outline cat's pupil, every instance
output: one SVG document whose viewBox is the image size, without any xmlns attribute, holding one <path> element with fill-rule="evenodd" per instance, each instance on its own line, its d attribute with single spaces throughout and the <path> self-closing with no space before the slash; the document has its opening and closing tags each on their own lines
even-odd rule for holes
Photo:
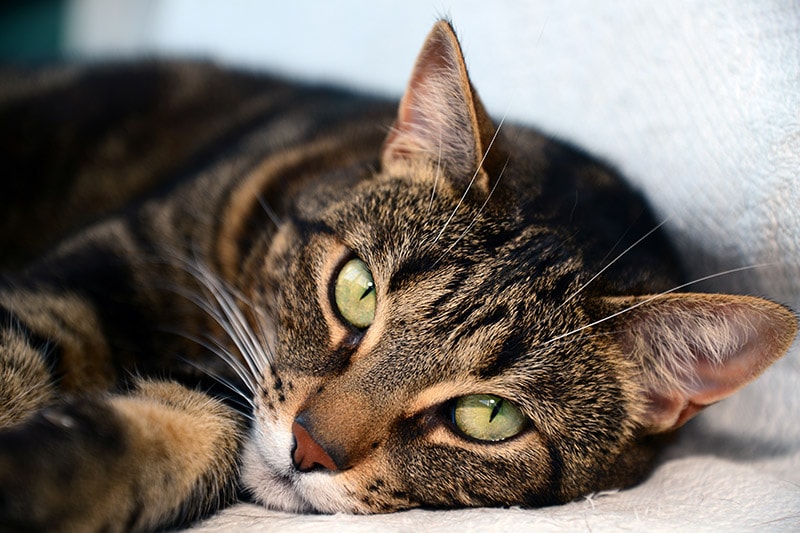
<svg viewBox="0 0 800 533">
<path fill-rule="evenodd" d="M 370 282 L 367 288 L 364 292 L 360 298 L 360 300 L 362 300 L 368 296 L 373 292 L 374 292 L 374 283 Z"/>
<path fill-rule="evenodd" d="M 374 280 L 369 269 L 362 260 L 355 258 L 345 263 L 337 275 L 334 287 L 334 298 L 336 308 L 344 321 L 355 328 L 362 329 L 369 327 L 374 319 L 377 300 Z"/>
<path fill-rule="evenodd" d="M 453 404 L 452 419 L 458 430 L 468 437 L 479 440 L 493 442 L 505 440 L 518 434 L 527 426 L 527 419 L 517 407 L 502 398 L 492 395 L 479 394 L 464 396 L 456 399 Z"/>
<path fill-rule="evenodd" d="M 501 407 L 503 406 L 504 402 L 501 398 L 500 400 L 496 402 L 493 408 L 489 418 L 490 423 L 492 422 L 500 411 Z"/>
</svg>

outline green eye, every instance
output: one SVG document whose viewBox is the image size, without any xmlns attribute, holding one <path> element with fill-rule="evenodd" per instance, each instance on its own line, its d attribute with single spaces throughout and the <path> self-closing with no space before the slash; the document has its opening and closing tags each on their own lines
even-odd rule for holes
<svg viewBox="0 0 800 533">
<path fill-rule="evenodd" d="M 361 329 L 367 328 L 373 322 L 376 308 L 376 292 L 372 274 L 364 262 L 356 258 L 349 261 L 341 268 L 336 280 L 334 290 L 334 299 L 340 315 L 350 324 L 355 327 Z"/>
<path fill-rule="evenodd" d="M 499 397 L 492 395 L 468 395 L 456 399 L 453 408 L 453 421 L 460 431 L 469 437 L 483 441 L 501 441 L 517 435 L 524 429 L 527 420 L 520 410 L 511 403 Z"/>
</svg>

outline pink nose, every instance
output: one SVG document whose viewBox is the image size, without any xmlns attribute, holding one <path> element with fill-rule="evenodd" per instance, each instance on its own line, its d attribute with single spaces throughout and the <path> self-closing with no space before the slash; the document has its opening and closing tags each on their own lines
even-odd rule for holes
<svg viewBox="0 0 800 533">
<path fill-rule="evenodd" d="M 332 471 L 338 470 L 337 465 L 321 445 L 318 444 L 307 430 L 299 423 L 295 421 L 292 426 L 292 430 L 295 440 L 295 448 L 293 452 L 293 459 L 294 465 L 299 471 L 306 472 L 319 467 Z"/>
</svg>

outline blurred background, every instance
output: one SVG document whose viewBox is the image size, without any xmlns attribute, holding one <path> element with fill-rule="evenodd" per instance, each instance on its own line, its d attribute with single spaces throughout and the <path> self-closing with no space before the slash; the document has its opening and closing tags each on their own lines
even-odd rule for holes
<svg viewBox="0 0 800 533">
<path fill-rule="evenodd" d="M 63 0 L 10 0 L 0 4 L 0 57 L 4 60 L 24 61 L 48 59 L 61 55 L 64 43 L 65 9 L 67 2 Z"/>
</svg>

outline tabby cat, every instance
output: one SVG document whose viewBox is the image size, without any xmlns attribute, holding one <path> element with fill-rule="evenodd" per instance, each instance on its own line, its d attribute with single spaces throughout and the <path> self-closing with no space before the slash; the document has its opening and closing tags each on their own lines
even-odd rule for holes
<svg viewBox="0 0 800 533">
<path fill-rule="evenodd" d="M 305 86 L 202 64 L 151 63 L 4 71 L 0 85 L 1 247 L 4 270 L 0 297 L 0 529 L 146 530 L 188 523 L 238 498 L 250 498 L 274 508 L 302 512 L 376 513 L 402 509 L 557 504 L 600 489 L 628 486 L 643 479 L 662 440 L 699 410 L 743 387 L 786 351 L 796 332 L 796 318 L 787 308 L 755 297 L 683 293 L 679 265 L 645 204 L 611 169 L 581 151 L 526 128 L 492 123 L 470 83 L 458 42 L 448 21 L 440 21 L 425 41 L 400 106 L 328 87 Z"/>
</svg>

